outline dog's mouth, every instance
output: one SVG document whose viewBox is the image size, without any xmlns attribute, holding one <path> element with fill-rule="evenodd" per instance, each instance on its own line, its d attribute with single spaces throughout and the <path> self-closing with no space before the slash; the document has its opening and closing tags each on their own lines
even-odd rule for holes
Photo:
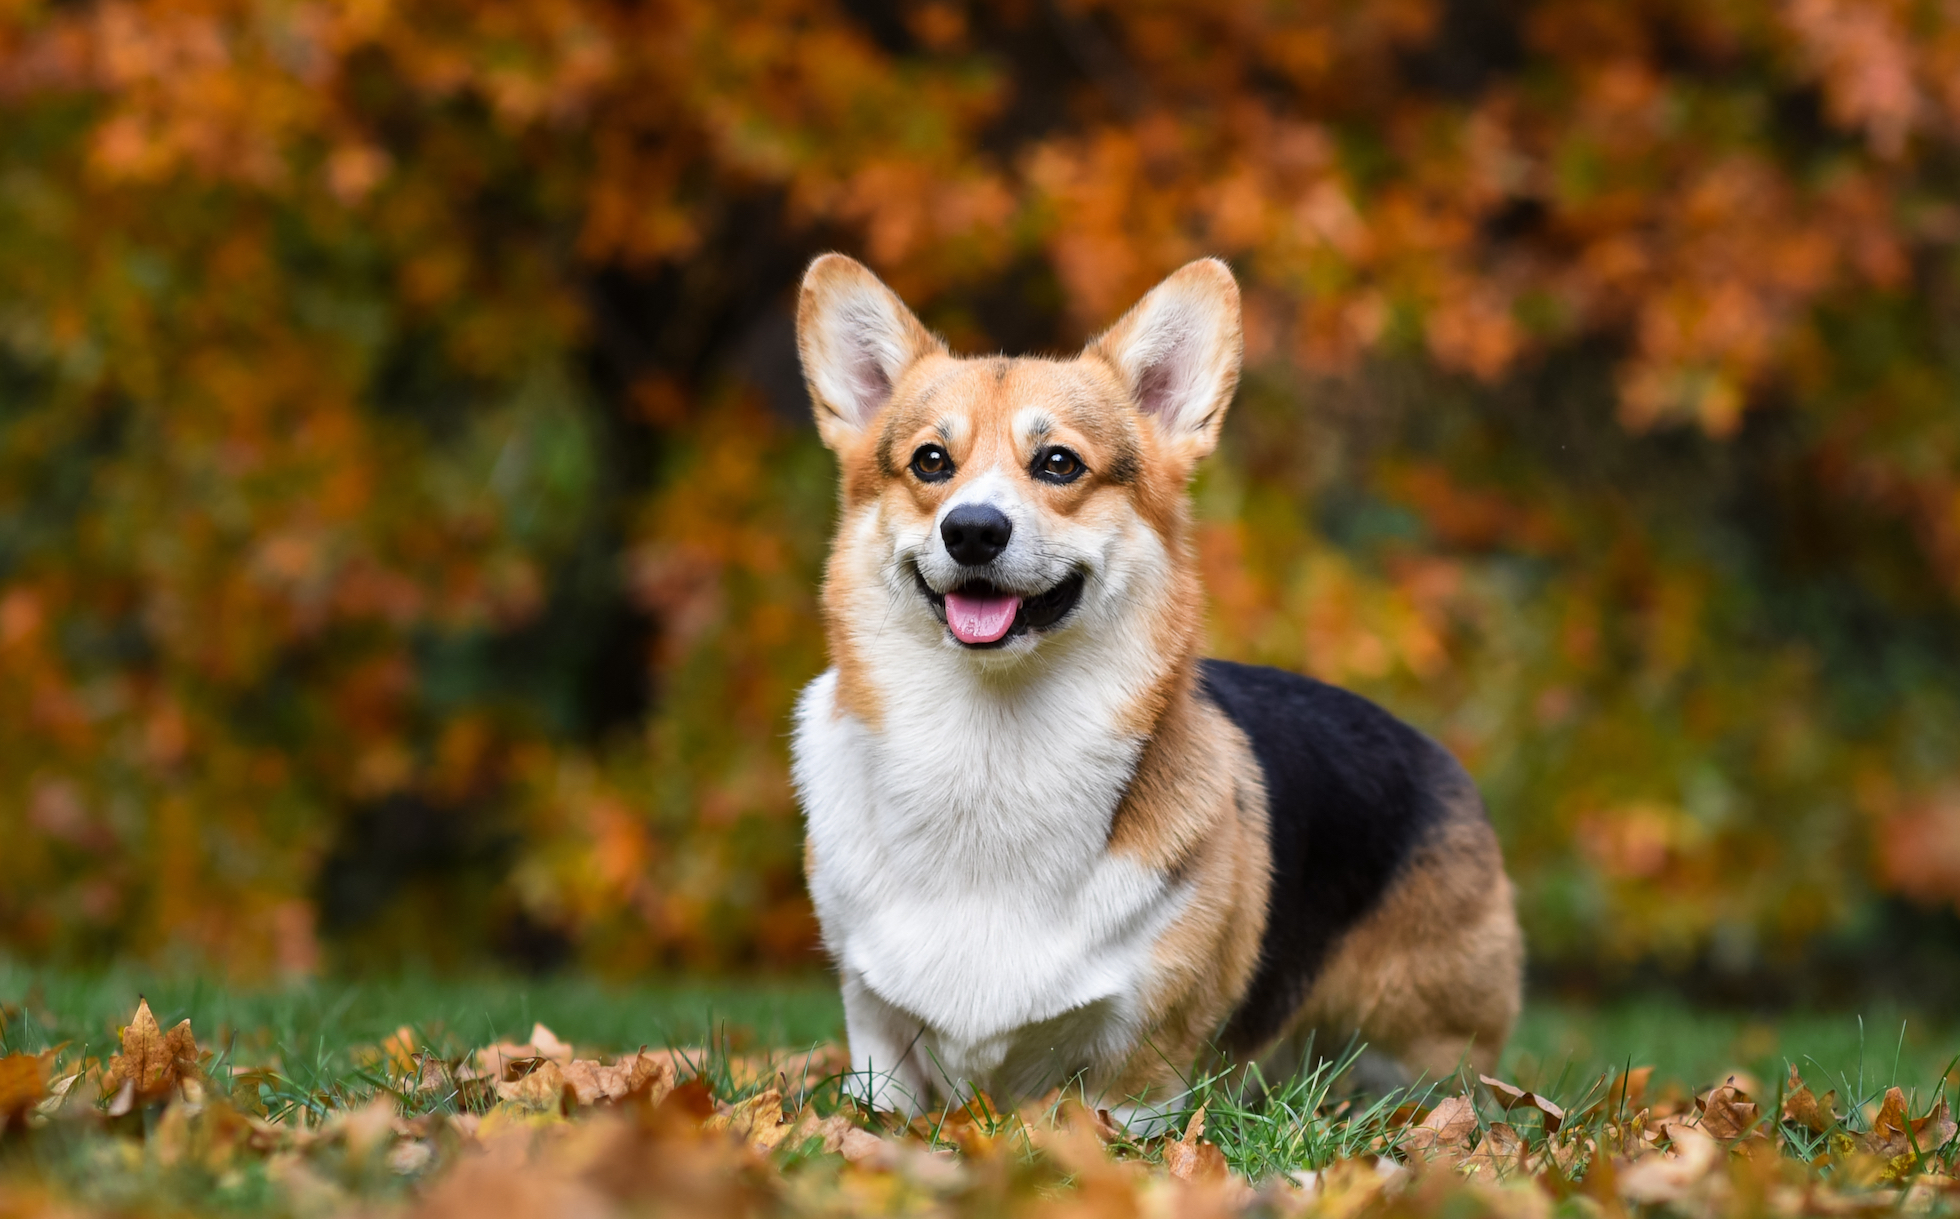
<svg viewBox="0 0 1960 1219">
<path fill-rule="evenodd" d="M 1031 596 L 1005 591 L 986 581 L 968 581 L 942 594 L 934 591 L 914 566 L 915 582 L 939 619 L 963 646 L 979 649 L 1003 647 L 1009 639 L 1056 627 L 1075 606 L 1084 588 L 1084 574 L 1078 570 L 1045 591 Z"/>
</svg>

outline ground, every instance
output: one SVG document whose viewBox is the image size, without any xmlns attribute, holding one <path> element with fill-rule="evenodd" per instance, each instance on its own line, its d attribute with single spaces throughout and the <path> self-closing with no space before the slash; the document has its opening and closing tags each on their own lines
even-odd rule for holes
<svg viewBox="0 0 1960 1219">
<path fill-rule="evenodd" d="M 348 981 L 252 988 L 142 971 L 47 971 L 0 963 L 0 1219 L 47 1213 L 755 1214 L 1304 1212 L 1394 1214 L 1671 1210 L 1686 1214 L 1960 1209 L 1945 1089 L 1960 1049 L 1960 1029 L 1893 1010 L 1753 1016 L 1658 1001 L 1601 1006 L 1535 1001 L 1493 1080 L 1455 1079 L 1371 1104 L 1345 1101 L 1329 1074 L 1293 1081 L 1256 1108 L 1202 1086 L 1177 1138 L 1135 1143 L 1064 1094 L 1007 1114 L 976 1106 L 902 1128 L 842 1105 L 834 1083 L 840 1010 L 827 979 L 606 985 L 581 978 Z"/>
</svg>

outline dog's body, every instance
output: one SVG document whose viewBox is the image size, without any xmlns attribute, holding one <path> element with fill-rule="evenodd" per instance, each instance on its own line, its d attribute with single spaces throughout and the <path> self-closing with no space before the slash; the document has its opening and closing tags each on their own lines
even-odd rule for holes
<svg viewBox="0 0 1960 1219">
<path fill-rule="evenodd" d="M 1002 1099 L 1035 1094 L 1077 1076 L 1094 1099 L 1147 1130 L 1183 1094 L 1182 1078 L 1211 1043 L 1247 1060 L 1307 1035 L 1359 1036 L 1412 1072 L 1491 1064 L 1517 1011 L 1521 951 L 1508 882 L 1473 785 L 1443 749 L 1361 698 L 1291 674 L 1197 659 L 1203 598 L 1193 567 L 1184 489 L 1194 463 L 1210 451 L 1236 383 L 1239 357 L 1237 287 L 1219 262 L 1187 266 L 1074 360 L 956 360 L 858 263 L 827 255 L 807 273 L 798 333 L 821 432 L 843 464 L 843 510 L 824 591 L 833 667 L 807 689 L 798 710 L 794 774 L 807 816 L 809 884 L 843 987 L 853 1067 L 876 1105 L 906 1109 L 977 1086 Z"/>
</svg>

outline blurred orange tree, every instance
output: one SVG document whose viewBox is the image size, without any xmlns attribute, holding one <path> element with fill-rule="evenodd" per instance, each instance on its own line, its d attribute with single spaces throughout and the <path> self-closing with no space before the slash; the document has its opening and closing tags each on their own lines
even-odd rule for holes
<svg viewBox="0 0 1960 1219">
<path fill-rule="evenodd" d="M 315 968 L 322 942 L 349 960 L 582 959 L 608 969 L 794 962 L 813 951 L 782 737 L 793 692 L 823 664 L 812 595 L 830 517 L 830 467 L 804 421 L 787 313 L 802 261 L 833 246 L 862 254 L 962 350 L 1055 348 L 1080 342 L 1165 271 L 1202 252 L 1230 257 L 1247 288 L 1250 373 L 1222 455 L 1199 485 L 1215 650 L 1352 683 L 1444 737 L 1480 776 L 1508 846 L 1538 958 L 1754 965 L 1868 925 L 1876 902 L 1960 898 L 1960 43 L 1960 14 L 1933 0 L 1134 0 L 475 0 L 6 0 L 0 18 L 0 945 L 35 956 L 186 953 L 248 971 Z"/>
</svg>

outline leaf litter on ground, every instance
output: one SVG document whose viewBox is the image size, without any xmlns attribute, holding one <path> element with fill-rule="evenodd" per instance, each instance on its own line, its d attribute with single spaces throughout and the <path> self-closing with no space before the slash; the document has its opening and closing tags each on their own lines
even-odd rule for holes
<svg viewBox="0 0 1960 1219">
<path fill-rule="evenodd" d="M 569 1044 L 539 1022 L 526 1040 L 466 1048 L 436 1031 L 405 1026 L 355 1055 L 350 1070 L 300 1058 L 244 1066 L 199 1044 L 187 1019 L 166 1030 L 141 999 L 108 1058 L 64 1046 L 0 1056 L 0 1217 L 234 1213 L 446 1219 L 450 1216 L 996 1215 L 1085 1216 L 1317 1215 L 1332 1219 L 1621 1217 L 1640 1210 L 1696 1216 L 1960 1212 L 1960 1133 L 1942 1082 L 1923 1100 L 1895 1085 L 1870 1095 L 1845 1080 L 1818 1097 L 1795 1064 L 1773 1098 L 1740 1072 L 1697 1092 L 1648 1096 L 1651 1070 L 1631 1066 L 1559 1100 L 1490 1075 L 1369 1098 L 1342 1090 L 1356 1049 L 1272 1086 L 1250 1071 L 1201 1077 L 1168 1131 L 1142 1138 L 1065 1089 L 1010 1111 L 979 1092 L 911 1121 L 859 1109 L 842 1090 L 848 1059 L 837 1045 L 736 1053 L 724 1043 L 600 1054 Z"/>
</svg>

